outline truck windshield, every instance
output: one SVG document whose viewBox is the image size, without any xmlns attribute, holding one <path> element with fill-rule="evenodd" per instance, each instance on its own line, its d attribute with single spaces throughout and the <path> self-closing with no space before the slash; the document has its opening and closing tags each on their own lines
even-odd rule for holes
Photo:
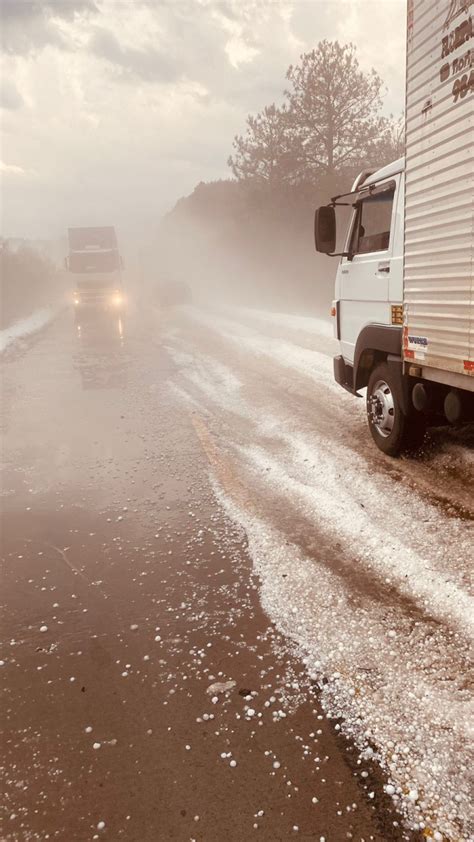
<svg viewBox="0 0 474 842">
<path fill-rule="evenodd" d="M 113 272 L 119 268 L 119 261 L 117 251 L 92 252 L 72 252 L 69 257 L 69 268 L 71 272 L 80 273 Z"/>
<path fill-rule="evenodd" d="M 86 280 L 82 278 L 76 280 L 76 288 L 83 291 L 90 291 L 105 290 L 116 289 L 119 285 L 116 279 L 111 278 L 101 279 L 94 278 L 93 280 Z"/>
<path fill-rule="evenodd" d="M 351 242 L 351 253 L 356 254 L 365 254 L 373 252 L 384 251 L 389 248 L 395 185 L 374 193 L 359 201 L 357 207 L 357 212 Z"/>
</svg>

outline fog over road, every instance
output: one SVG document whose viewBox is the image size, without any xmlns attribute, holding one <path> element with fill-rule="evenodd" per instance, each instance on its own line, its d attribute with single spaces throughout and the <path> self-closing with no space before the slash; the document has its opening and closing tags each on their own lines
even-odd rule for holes
<svg viewBox="0 0 474 842">
<path fill-rule="evenodd" d="M 10 344 L 2 359 L 3 500 L 1 673 L 4 686 L 2 839 L 9 840 L 231 840 L 340 840 L 473 839 L 469 729 L 472 718 L 472 645 L 474 618 L 469 576 L 473 542 L 473 430 L 433 430 L 420 458 L 392 460 L 375 450 L 365 422 L 364 405 L 332 382 L 332 331 L 324 320 L 233 308 L 215 312 L 189 307 L 137 314 L 119 323 L 76 327 L 69 311 L 22 345 Z"/>
</svg>

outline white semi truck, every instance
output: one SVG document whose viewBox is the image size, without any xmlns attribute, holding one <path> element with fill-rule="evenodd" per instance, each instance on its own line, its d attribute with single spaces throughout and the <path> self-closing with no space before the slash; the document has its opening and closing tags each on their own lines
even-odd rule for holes
<svg viewBox="0 0 474 842">
<path fill-rule="evenodd" d="M 317 251 L 339 257 L 332 314 L 341 352 L 334 360 L 335 381 L 356 396 L 365 387 L 369 427 L 374 440 L 381 450 L 392 456 L 421 444 L 428 422 L 443 415 L 453 423 L 474 418 L 474 0 L 408 0 L 406 118 L 406 157 L 380 170 L 362 172 L 347 195 L 334 197 L 329 205 L 318 209 L 315 216 L 315 239 Z M 335 255 L 337 206 L 352 206 L 351 220 L 341 255 Z"/>
<path fill-rule="evenodd" d="M 88 316 L 103 313 L 120 314 L 124 306 L 122 279 L 123 262 L 119 253 L 115 229 L 111 226 L 104 227 L 68 228 L 69 254 L 65 261 L 65 266 L 74 282 L 73 298 L 77 323 Z"/>
</svg>

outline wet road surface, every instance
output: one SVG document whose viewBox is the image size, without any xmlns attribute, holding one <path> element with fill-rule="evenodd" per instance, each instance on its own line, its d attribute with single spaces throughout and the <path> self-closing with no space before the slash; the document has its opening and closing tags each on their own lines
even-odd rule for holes
<svg viewBox="0 0 474 842">
<path fill-rule="evenodd" d="M 401 840 L 439 833 L 446 839 L 469 839 L 469 776 L 465 732 L 470 708 L 468 566 L 472 536 L 472 468 L 470 431 L 435 432 L 422 460 L 394 462 L 373 452 L 359 409 L 328 378 L 332 347 L 323 327 L 243 313 L 239 319 L 217 318 L 190 308 L 108 326 L 84 326 L 79 333 L 68 313 L 3 363 L 2 604 L 3 760 L 2 840 L 236 840 L 249 839 Z M 348 423 L 337 422 L 350 402 Z M 371 509 L 370 523 L 364 523 L 364 508 Z"/>
</svg>

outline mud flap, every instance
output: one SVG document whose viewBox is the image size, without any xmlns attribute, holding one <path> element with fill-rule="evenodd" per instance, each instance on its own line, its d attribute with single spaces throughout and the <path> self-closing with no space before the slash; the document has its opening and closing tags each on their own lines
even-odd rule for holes
<svg viewBox="0 0 474 842">
<path fill-rule="evenodd" d="M 358 392 L 354 390 L 353 381 L 353 367 L 345 362 L 344 358 L 340 355 L 333 358 L 334 377 L 335 381 L 354 396 L 363 397 Z"/>
<path fill-rule="evenodd" d="M 411 383 L 410 379 L 403 374 L 403 366 L 401 357 L 393 355 L 388 355 L 387 362 L 394 379 L 396 386 L 396 395 L 400 403 L 404 415 L 408 416 L 416 414 L 411 397 L 411 391 L 413 383 Z"/>
</svg>

